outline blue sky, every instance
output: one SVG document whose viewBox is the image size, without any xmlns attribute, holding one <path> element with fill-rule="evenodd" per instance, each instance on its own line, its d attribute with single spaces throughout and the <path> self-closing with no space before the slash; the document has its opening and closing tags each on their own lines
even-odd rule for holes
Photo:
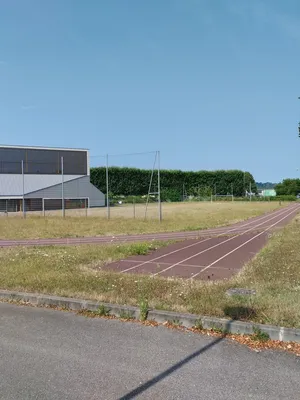
<svg viewBox="0 0 300 400">
<path fill-rule="evenodd" d="M 160 150 L 162 167 L 188 170 L 236 168 L 251 171 L 257 181 L 278 181 L 284 178 L 297 176 L 300 165 L 300 140 L 297 136 L 297 125 L 300 118 L 300 37 L 300 0 L 108 0 L 0 0 L 0 142 L 4 144 L 19 144 L 89 148 L 93 156 L 108 153 L 113 154 Z M 113 164 L 151 167 L 153 156 L 115 157 Z M 101 163 L 101 158 L 94 157 L 93 164 Z"/>
</svg>

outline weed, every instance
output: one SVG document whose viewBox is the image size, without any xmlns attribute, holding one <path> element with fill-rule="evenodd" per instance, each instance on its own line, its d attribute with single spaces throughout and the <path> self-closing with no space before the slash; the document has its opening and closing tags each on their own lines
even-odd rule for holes
<svg viewBox="0 0 300 400">
<path fill-rule="evenodd" d="M 213 332 L 219 334 L 226 335 L 230 332 L 228 330 L 223 328 L 222 325 L 218 326 L 214 325 L 209 329 Z"/>
<path fill-rule="evenodd" d="M 253 340 L 262 342 L 266 342 L 271 339 L 270 338 L 269 334 L 263 331 L 259 328 L 254 326 L 253 328 L 253 332 L 254 332 L 252 336 L 251 336 Z"/>
<path fill-rule="evenodd" d="M 103 305 L 99 305 L 98 309 L 94 312 L 96 315 L 101 316 L 109 316 L 110 312 L 110 310 Z"/>
<path fill-rule="evenodd" d="M 141 321 L 145 321 L 147 319 L 149 306 L 148 303 L 149 302 L 145 299 L 141 299 L 139 303 L 140 313 L 140 319 Z"/>
<path fill-rule="evenodd" d="M 172 320 L 168 320 L 168 323 L 171 325 L 178 327 L 182 326 L 182 321 L 181 323 L 179 319 L 174 319 Z"/>
<path fill-rule="evenodd" d="M 147 255 L 151 249 L 152 246 L 146 243 L 133 243 L 132 246 L 132 248 L 134 252 L 134 254 L 139 255 Z"/>
<path fill-rule="evenodd" d="M 197 319 L 195 322 L 195 324 L 193 328 L 199 330 L 203 330 L 203 324 L 201 319 Z"/>
</svg>

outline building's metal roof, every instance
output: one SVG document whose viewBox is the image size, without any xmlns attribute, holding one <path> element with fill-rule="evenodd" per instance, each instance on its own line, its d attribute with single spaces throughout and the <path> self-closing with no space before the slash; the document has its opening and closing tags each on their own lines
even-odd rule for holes
<svg viewBox="0 0 300 400">
<path fill-rule="evenodd" d="M 16 149 L 14 148 L 21 149 L 28 149 L 47 150 L 66 151 L 89 151 L 89 149 L 85 148 L 71 148 L 57 147 L 53 147 L 35 146 L 17 145 L 4 145 L 0 144 L 0 148 L 9 148 Z"/>
<path fill-rule="evenodd" d="M 24 194 L 26 194 L 59 184 L 62 182 L 62 175 L 46 175 L 24 174 Z M 22 196 L 23 192 L 23 180 L 21 174 L 0 174 L 0 197 L 18 196 Z M 64 175 L 64 182 L 66 182 L 82 177 L 82 175 Z"/>
</svg>

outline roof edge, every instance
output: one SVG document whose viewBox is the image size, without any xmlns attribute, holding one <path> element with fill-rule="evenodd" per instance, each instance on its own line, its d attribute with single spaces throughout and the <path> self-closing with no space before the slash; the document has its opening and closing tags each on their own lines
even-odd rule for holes
<svg viewBox="0 0 300 400">
<path fill-rule="evenodd" d="M 33 149 L 48 150 L 52 150 L 71 151 L 84 151 L 88 152 L 90 150 L 87 148 L 76 148 L 60 147 L 42 146 L 35 146 L 17 145 L 8 145 L 0 144 L 0 148 L 25 149 Z"/>
</svg>

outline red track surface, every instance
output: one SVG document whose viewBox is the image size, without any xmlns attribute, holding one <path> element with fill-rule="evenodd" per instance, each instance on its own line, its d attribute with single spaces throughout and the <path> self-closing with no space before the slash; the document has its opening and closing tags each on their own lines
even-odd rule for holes
<svg viewBox="0 0 300 400">
<path fill-rule="evenodd" d="M 136 235 L 100 236 L 96 237 L 69 238 L 41 239 L 7 240 L 0 240 L 0 247 L 25 246 L 37 246 L 60 245 L 98 244 L 120 243 L 142 241 L 157 240 L 161 241 L 174 240 L 197 239 L 209 236 L 210 237 L 214 237 L 222 235 L 233 235 L 242 234 L 251 231 L 262 231 L 269 227 L 271 229 L 282 226 L 296 215 L 299 205 L 294 204 L 279 210 L 274 211 L 261 216 L 250 219 L 230 226 L 211 229 L 187 232 L 175 232 L 159 233 Z M 271 228 L 271 226 L 275 220 L 271 218 L 278 216 L 279 220 L 281 213 L 286 213 L 287 217 L 277 225 Z"/>
<path fill-rule="evenodd" d="M 207 236 L 196 239 L 191 239 L 171 245 L 166 248 L 158 250 L 149 255 L 143 256 L 136 256 L 107 265 L 102 269 L 117 271 L 123 273 L 135 273 L 148 274 L 156 276 L 190 278 L 210 280 L 228 279 L 242 268 L 244 264 L 252 258 L 265 244 L 269 236 L 274 230 L 283 226 L 291 220 L 297 213 L 300 209 L 300 204 L 290 206 L 244 222 L 230 227 L 201 232 L 197 235 Z M 168 234 L 168 238 L 178 238 L 178 234 Z M 186 235 L 195 235 L 195 233 L 186 233 Z M 155 235 L 155 239 L 159 239 L 159 235 Z"/>
</svg>

